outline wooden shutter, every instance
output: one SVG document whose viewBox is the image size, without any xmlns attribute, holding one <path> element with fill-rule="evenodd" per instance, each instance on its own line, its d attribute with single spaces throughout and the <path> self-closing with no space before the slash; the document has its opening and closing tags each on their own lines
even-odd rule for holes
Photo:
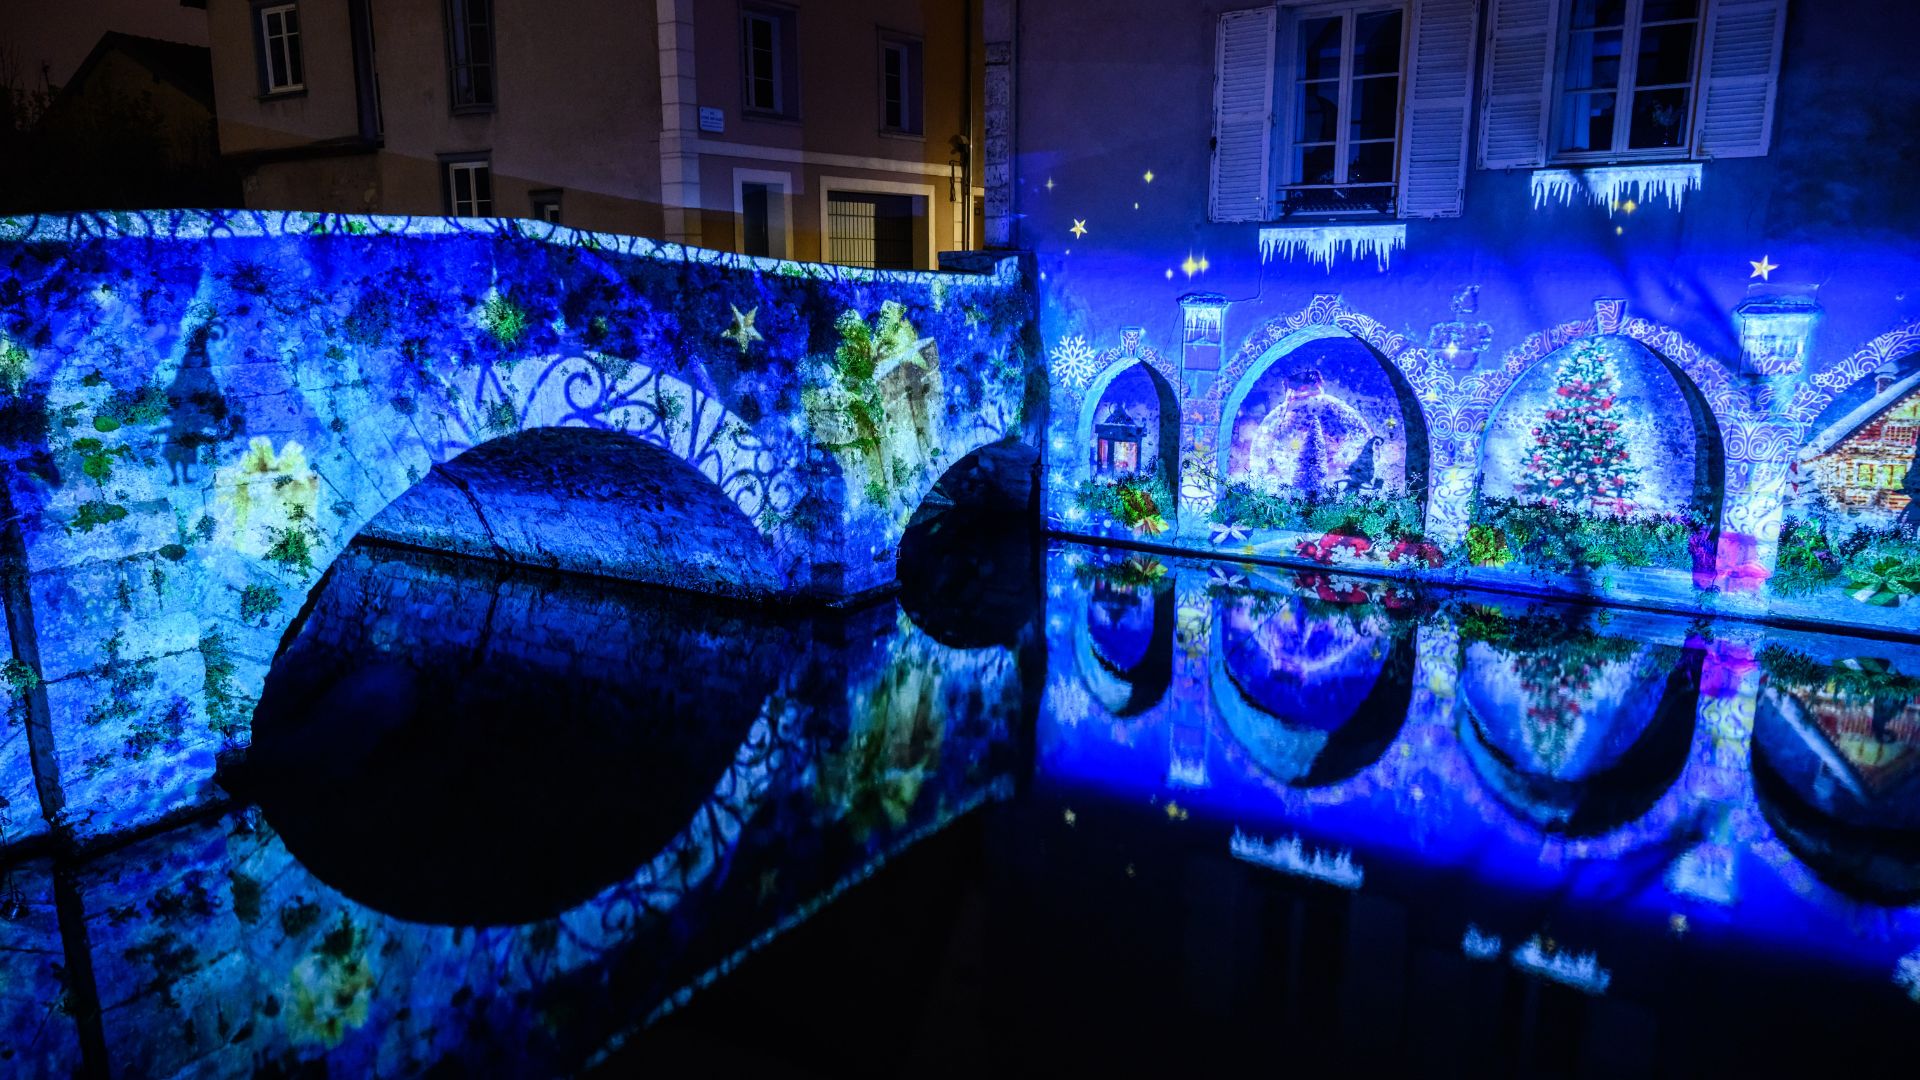
<svg viewBox="0 0 1920 1080">
<path fill-rule="evenodd" d="M 1276 8 L 1270 7 L 1224 13 L 1218 23 L 1212 168 L 1210 179 L 1210 217 L 1216 221 L 1260 221 L 1269 217 L 1269 181 L 1273 116 L 1273 92 Z"/>
<path fill-rule="evenodd" d="M 1549 110 L 1558 44 L 1558 18 L 1562 0 L 1491 0 L 1479 163 L 1482 168 L 1540 167 L 1545 161 Z"/>
<path fill-rule="evenodd" d="M 1458 217 L 1462 210 L 1472 89 L 1472 73 L 1478 0 L 1414 0 L 1407 63 L 1405 105 L 1401 135 L 1399 179 L 1399 211 L 1402 218 Z"/>
<path fill-rule="evenodd" d="M 1708 8 L 1694 123 L 1694 156 L 1708 158 L 1764 156 L 1769 149 L 1786 12 L 1786 0 L 1714 0 Z"/>
</svg>

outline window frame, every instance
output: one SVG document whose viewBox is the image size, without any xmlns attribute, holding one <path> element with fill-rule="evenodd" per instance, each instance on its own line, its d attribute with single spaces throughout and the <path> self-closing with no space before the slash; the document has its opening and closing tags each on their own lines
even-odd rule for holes
<svg viewBox="0 0 1920 1080">
<path fill-rule="evenodd" d="M 793 232 L 795 197 L 799 185 L 791 171 L 735 168 L 732 179 L 735 223 L 735 251 L 746 254 L 746 185 L 756 184 L 766 188 L 768 201 L 769 252 L 765 257 L 781 259 L 795 259 Z"/>
<path fill-rule="evenodd" d="M 743 117 L 761 120 L 798 120 L 800 113 L 798 67 L 797 18 L 793 9 L 775 4 L 752 2 L 739 7 L 741 112 Z M 756 21 L 771 27 L 771 84 L 773 95 L 772 108 L 757 104 L 754 94 L 753 48 L 748 26 Z"/>
<path fill-rule="evenodd" d="M 490 152 L 472 152 L 467 153 L 439 155 L 443 192 L 443 211 L 449 217 L 494 217 L 495 195 Z M 476 191 L 470 201 L 473 205 L 473 212 L 464 214 L 459 211 L 459 203 L 455 191 L 455 172 L 458 170 L 485 174 L 487 185 L 487 195 L 484 208 L 479 205 L 480 201 Z M 470 183 L 470 192 L 474 190 Z"/>
<path fill-rule="evenodd" d="M 1561 147 L 1565 131 L 1564 108 L 1573 34 L 1590 32 L 1573 27 L 1573 8 L 1577 0 L 1557 0 L 1559 21 L 1553 45 L 1552 87 L 1548 99 L 1545 161 L 1549 165 L 1625 162 L 1681 162 L 1694 160 L 1696 114 L 1703 90 L 1703 54 L 1711 0 L 1697 0 L 1690 20 L 1657 20 L 1654 25 L 1672 25 L 1690 21 L 1694 26 L 1686 83 L 1643 87 L 1636 86 L 1640 57 L 1640 32 L 1647 24 L 1641 19 L 1646 0 L 1621 0 L 1625 8 L 1619 78 L 1611 92 L 1615 95 L 1613 147 L 1606 150 L 1568 150 Z M 1632 149 L 1633 95 L 1642 90 L 1670 89 L 1683 86 L 1687 93 L 1679 138 L 1674 146 Z M 1573 93 L 1608 92 L 1600 90 L 1578 90 Z"/>
<path fill-rule="evenodd" d="M 564 206 L 563 202 L 564 190 L 559 188 L 534 189 L 528 193 L 533 220 L 556 225 L 563 225 Z M 550 208 L 551 216 L 546 213 Z"/>
<path fill-rule="evenodd" d="M 496 48 L 498 24 L 493 0 L 445 0 L 443 7 L 449 108 L 452 115 L 488 114 L 497 111 L 499 94 Z M 484 58 L 475 57 L 470 34 L 475 23 L 472 14 L 476 7 L 483 9 L 486 38 L 486 54 Z M 476 70 L 485 72 L 485 101 L 478 100 L 473 74 Z M 461 78 L 463 69 L 468 75 L 467 89 L 463 92 Z M 463 51 L 468 57 L 464 64 L 459 60 Z"/>
<path fill-rule="evenodd" d="M 1408 61 L 1413 25 L 1411 0 L 1319 0 L 1280 4 L 1282 20 L 1275 52 L 1274 107 L 1276 118 L 1268 220 L 1279 222 L 1310 220 L 1398 220 L 1401 200 L 1401 165 L 1408 86 Z M 1304 184 L 1296 175 L 1294 156 L 1298 126 L 1298 56 L 1300 25 L 1303 21 L 1336 16 L 1342 18 L 1342 43 L 1338 87 L 1340 115 L 1336 122 L 1334 150 L 1336 173 L 1347 171 L 1353 74 L 1353 38 L 1358 15 L 1393 12 L 1400 15 L 1399 56 L 1395 70 L 1396 94 L 1392 127 L 1390 180 L 1384 184 Z M 1386 188 L 1389 194 L 1384 208 L 1365 207 L 1287 211 L 1289 193 L 1299 190 L 1335 192 L 1364 188 Z"/>
<path fill-rule="evenodd" d="M 924 138 L 925 125 L 923 47 L 922 39 L 906 34 L 883 30 L 880 34 L 877 67 L 879 119 L 878 130 L 885 135 Z M 889 104 L 887 63 L 890 53 L 900 55 L 901 73 L 901 124 L 889 124 L 888 109 Z"/>
<path fill-rule="evenodd" d="M 258 63 L 260 94 L 261 98 L 276 98 L 302 95 L 307 92 L 304 57 L 301 42 L 303 34 L 299 24 L 299 5 L 296 0 L 280 0 L 280 2 L 257 2 L 252 7 L 254 41 Z M 279 41 L 283 43 L 282 59 L 286 61 L 286 74 L 291 76 L 293 67 L 298 65 L 300 79 L 278 84 L 274 81 L 274 37 L 268 27 L 268 18 L 274 15 L 282 15 Z M 290 34 L 286 29 L 285 17 L 288 13 L 294 17 L 294 25 Z"/>
</svg>

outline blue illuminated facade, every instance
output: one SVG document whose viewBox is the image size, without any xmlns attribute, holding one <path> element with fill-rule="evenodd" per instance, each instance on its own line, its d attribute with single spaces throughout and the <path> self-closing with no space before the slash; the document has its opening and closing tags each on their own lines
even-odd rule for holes
<svg viewBox="0 0 1920 1080">
<path fill-rule="evenodd" d="M 1686 108 L 1645 88 L 1628 143 L 1593 149 L 1601 106 L 1579 91 L 1596 23 L 1643 6 L 1512 0 L 1365 5 L 1401 19 L 1285 4 L 1262 7 L 1122 0 L 1092 22 L 1062 6 L 1022 9 L 1017 115 L 1019 240 L 1038 253 L 1053 405 L 1048 441 L 1046 517 L 1054 530 L 1216 553 L 1627 599 L 1667 607 L 1917 629 L 1907 597 L 1920 557 L 1911 539 L 1912 373 L 1920 367 L 1920 218 L 1896 162 L 1912 160 L 1919 83 L 1887 4 L 1725 0 L 1662 6 L 1677 22 L 1644 30 L 1642 70 L 1672 69 Z M 1140 421 L 1179 431 L 1129 477 L 1103 470 L 1090 431 L 1120 373 L 1149 371 L 1160 401 Z M 1314 133 L 1337 131 L 1355 175 L 1333 175 Z M 1373 137 L 1398 155 L 1384 174 L 1362 168 Z M 1376 100 L 1398 101 L 1397 123 L 1368 119 Z M 1693 42 L 1685 57 L 1655 40 Z"/>
</svg>

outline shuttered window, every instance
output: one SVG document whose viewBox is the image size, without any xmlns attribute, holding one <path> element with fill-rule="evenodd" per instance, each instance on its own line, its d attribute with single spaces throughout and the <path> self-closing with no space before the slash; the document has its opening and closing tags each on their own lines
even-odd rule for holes
<svg viewBox="0 0 1920 1080">
<path fill-rule="evenodd" d="M 1273 132 L 1273 99 L 1276 8 L 1268 7 L 1224 14 L 1219 21 L 1217 37 L 1212 168 L 1210 178 L 1210 215 L 1214 221 L 1259 221 L 1271 217 L 1272 200 L 1268 184 Z"/>
<path fill-rule="evenodd" d="M 1702 52 L 1701 88 L 1694 123 L 1694 153 L 1702 158 L 1764 156 L 1769 150 L 1785 19 L 1786 0 L 1715 0 L 1708 9 Z"/>
<path fill-rule="evenodd" d="M 1297 217 L 1364 216 L 1440 217 L 1460 214 L 1473 98 L 1473 70 L 1480 0 L 1372 0 L 1368 2 L 1285 4 L 1223 14 L 1217 35 L 1211 217 L 1217 221 L 1273 220 Z M 1536 109 L 1545 91 L 1535 92 Z"/>
<path fill-rule="evenodd" d="M 1421 0 L 1413 6 L 1413 23 L 1407 58 L 1407 82 L 1400 168 L 1400 214 L 1412 218 L 1458 216 L 1462 211 L 1469 123 L 1471 115 L 1478 0 Z"/>
<path fill-rule="evenodd" d="M 1764 155 L 1769 148 L 1787 0 L 1489 0 L 1487 59 L 1482 106 L 1480 164 L 1486 168 L 1535 167 L 1555 162 L 1657 161 Z"/>
</svg>

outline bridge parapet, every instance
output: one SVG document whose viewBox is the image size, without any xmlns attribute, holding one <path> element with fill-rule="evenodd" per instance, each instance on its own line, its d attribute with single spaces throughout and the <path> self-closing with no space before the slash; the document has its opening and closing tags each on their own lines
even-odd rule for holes
<svg viewBox="0 0 1920 1080">
<path fill-rule="evenodd" d="M 247 743 L 251 711 L 280 638 L 330 560 L 382 510 L 471 448 L 541 428 L 617 431 L 660 454 L 647 483 L 708 489 L 661 506 L 719 494 L 733 510 L 705 508 L 699 528 L 666 519 L 595 534 L 642 546 L 671 532 L 683 550 L 734 548 L 753 535 L 765 551 L 694 560 L 618 551 L 576 566 L 687 587 L 841 600 L 889 584 L 903 527 L 946 467 L 979 447 L 1010 439 L 1035 444 L 1045 398 L 1029 285 L 1012 257 L 985 273 L 891 272 L 760 259 L 526 221 L 166 210 L 0 219 L 0 460 L 7 468 L 0 560 L 12 647 L 10 723 L 0 732 L 0 795 L 12 808 L 0 845 L 64 828 L 82 839 L 148 824 L 205 799 L 218 750 Z M 578 483 L 548 473 L 546 484 L 473 514 L 562 517 Z"/>
</svg>

